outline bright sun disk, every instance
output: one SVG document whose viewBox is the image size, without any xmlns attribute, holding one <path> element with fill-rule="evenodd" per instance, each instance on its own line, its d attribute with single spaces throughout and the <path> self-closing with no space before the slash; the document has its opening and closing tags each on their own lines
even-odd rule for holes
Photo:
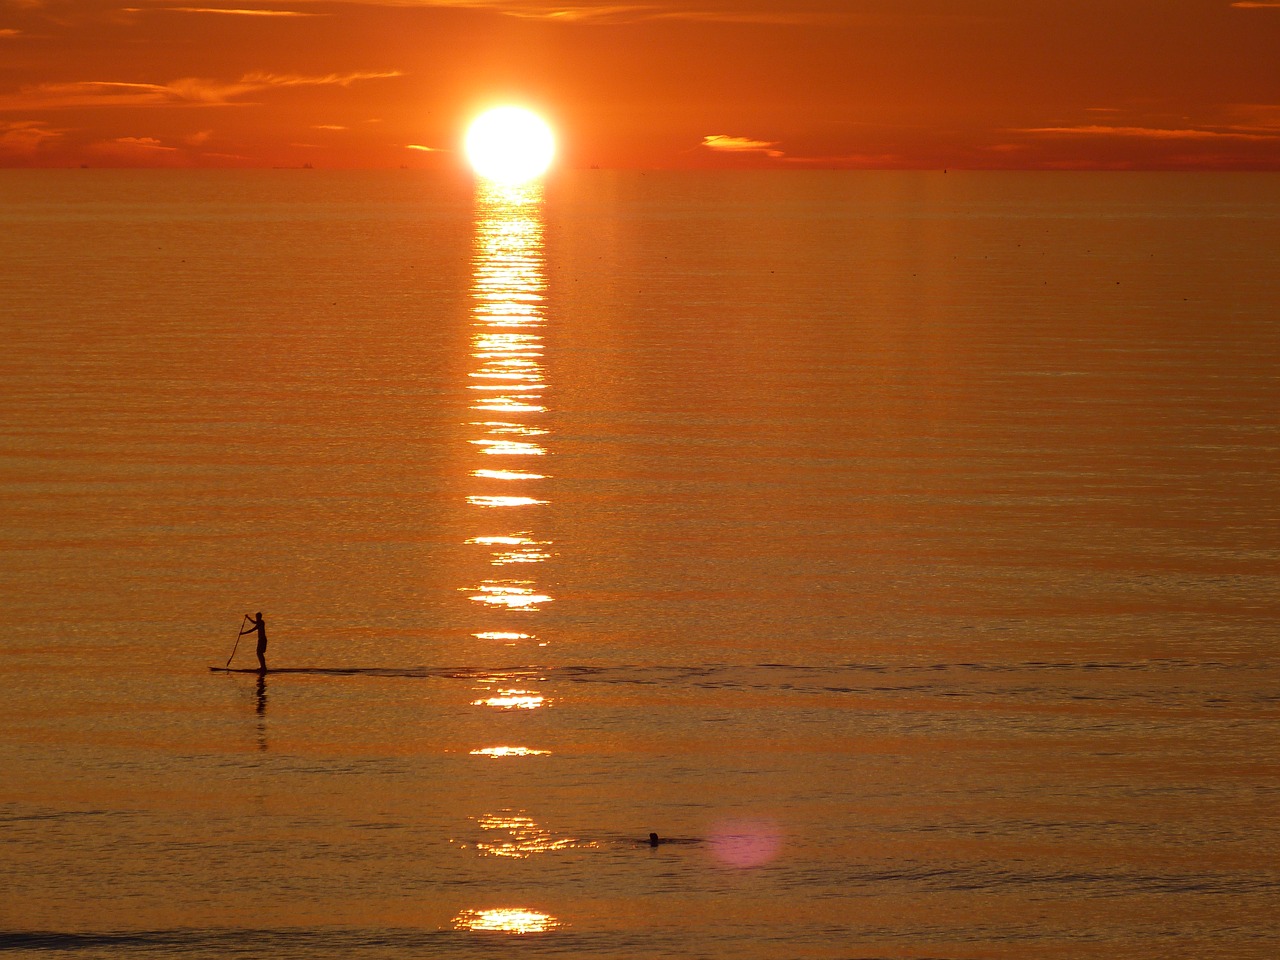
<svg viewBox="0 0 1280 960">
<path fill-rule="evenodd" d="M 504 106 L 486 111 L 472 122 L 465 137 L 465 152 L 475 172 L 484 178 L 507 183 L 519 183 L 539 177 L 549 168 L 555 149 L 554 136 L 550 127 L 541 117 L 522 107 Z"/>
</svg>

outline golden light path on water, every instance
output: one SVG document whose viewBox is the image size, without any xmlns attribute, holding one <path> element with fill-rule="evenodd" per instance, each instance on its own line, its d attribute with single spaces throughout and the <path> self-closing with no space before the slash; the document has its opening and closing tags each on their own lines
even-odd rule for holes
<svg viewBox="0 0 1280 960">
<path fill-rule="evenodd" d="M 485 459 L 547 457 L 546 430 L 537 420 L 547 410 L 542 399 L 547 383 L 543 366 L 545 275 L 540 183 L 504 184 L 481 180 L 478 186 L 472 293 L 473 300 L 471 356 L 475 365 L 467 374 L 466 389 L 477 394 L 468 405 L 474 412 L 501 412 L 505 420 L 479 419 L 469 425 L 479 432 L 468 440 Z M 552 558 L 551 541 L 536 538 L 529 529 L 538 509 L 550 502 L 538 489 L 550 475 L 499 462 L 478 464 L 469 472 L 477 486 L 465 499 L 482 513 L 475 518 L 479 531 L 465 543 L 488 551 L 488 565 L 502 567 L 520 563 L 525 571 Z M 459 589 L 474 603 L 489 610 L 528 615 L 554 599 L 528 574 L 519 578 L 488 577 Z M 536 638 L 531 634 L 504 624 L 473 632 L 477 639 L 498 639 L 507 644 Z M 502 525 L 508 517 L 522 517 L 518 529 Z"/>
<path fill-rule="evenodd" d="M 465 495 L 475 533 L 464 542 L 477 558 L 472 567 L 490 571 L 459 589 L 480 615 L 472 634 L 480 662 L 494 647 L 539 648 L 548 644 L 529 628 L 530 618 L 554 598 L 535 577 L 540 565 L 553 559 L 553 542 L 537 532 L 539 518 L 548 504 L 550 471 L 527 469 L 531 459 L 549 457 L 548 430 L 541 422 L 548 385 L 543 367 L 545 270 L 543 256 L 540 184 L 504 186 L 482 181 L 478 186 L 474 265 L 471 352 L 473 366 L 464 385 L 470 410 L 476 414 L 467 440 L 472 452 L 471 487 Z M 580 845 L 576 839 L 556 836 L 519 809 L 471 817 L 484 838 L 462 846 L 487 859 L 516 860 Z M 496 719 L 499 714 L 515 718 L 551 704 L 546 696 L 529 687 L 537 675 L 524 670 L 496 671 L 478 681 L 471 705 L 490 712 L 506 737 L 512 721 Z M 518 934 L 544 933 L 561 926 L 561 920 L 525 904 L 462 911 L 451 922 L 460 931 Z M 469 755 L 484 760 L 536 762 L 551 751 L 526 744 L 504 742 L 496 738 L 469 751 Z M 520 570 L 519 578 L 500 575 L 511 568 Z"/>
</svg>

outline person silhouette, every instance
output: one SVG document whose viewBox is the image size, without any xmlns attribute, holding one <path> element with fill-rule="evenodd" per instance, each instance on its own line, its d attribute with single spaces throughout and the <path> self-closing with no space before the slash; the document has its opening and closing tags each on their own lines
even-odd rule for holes
<svg viewBox="0 0 1280 960">
<path fill-rule="evenodd" d="M 267 648 L 267 639 L 265 627 L 265 620 L 262 613 L 258 612 L 256 618 L 249 618 L 247 613 L 248 625 L 240 631 L 240 637 L 256 630 L 257 634 L 256 654 L 260 665 L 260 672 L 266 672 L 265 652 Z"/>
</svg>

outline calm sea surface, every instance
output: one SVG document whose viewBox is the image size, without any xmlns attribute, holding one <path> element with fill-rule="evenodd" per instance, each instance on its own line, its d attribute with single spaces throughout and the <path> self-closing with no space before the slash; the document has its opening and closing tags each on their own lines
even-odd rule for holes
<svg viewBox="0 0 1280 960">
<path fill-rule="evenodd" d="M 1275 958 L 1280 938 L 1280 176 L 942 173 L 578 174 L 511 191 L 414 173 L 65 171 L 0 174 L 0 950 L 107 957 Z M 264 611 L 273 673 L 222 673 L 246 614 Z M 231 666 L 256 665 L 248 635 Z"/>
</svg>

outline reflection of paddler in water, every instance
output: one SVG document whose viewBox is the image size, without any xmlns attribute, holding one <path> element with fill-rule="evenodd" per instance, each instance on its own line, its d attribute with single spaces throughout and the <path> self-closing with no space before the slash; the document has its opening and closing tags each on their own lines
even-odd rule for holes
<svg viewBox="0 0 1280 960">
<path fill-rule="evenodd" d="M 240 631 L 239 636 L 243 636 L 256 630 L 257 636 L 256 654 L 260 665 L 260 671 L 265 672 L 267 668 L 265 660 L 265 652 L 267 648 L 267 639 L 265 627 L 265 620 L 262 613 L 258 612 L 255 619 L 245 615 L 249 625 Z"/>
<path fill-rule="evenodd" d="M 266 731 L 266 709 L 267 705 L 266 676 L 265 671 L 259 671 L 256 686 L 256 713 L 258 718 L 257 727 L 257 741 L 259 751 L 264 752 L 268 751 L 268 745 Z"/>
</svg>

